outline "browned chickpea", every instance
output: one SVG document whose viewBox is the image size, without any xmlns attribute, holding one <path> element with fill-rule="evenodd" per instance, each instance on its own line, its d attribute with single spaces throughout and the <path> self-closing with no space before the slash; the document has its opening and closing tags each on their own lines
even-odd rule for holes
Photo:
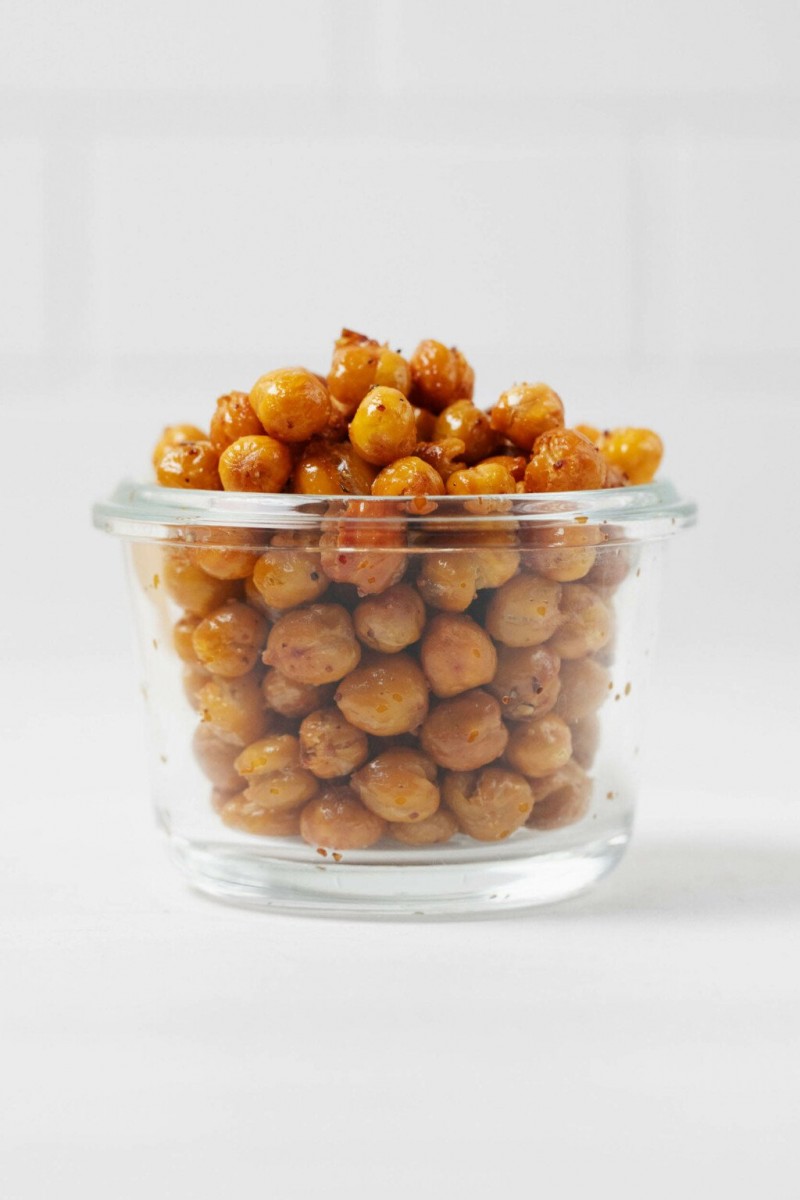
<svg viewBox="0 0 800 1200">
<path fill-rule="evenodd" d="M 263 597 L 254 584 L 251 576 L 244 580 L 244 598 L 248 604 L 270 620 L 274 619 L 275 615 L 275 611 L 271 606 L 267 605 Z"/>
<path fill-rule="evenodd" d="M 353 789 L 367 808 L 386 820 L 395 823 L 414 823 L 431 817 L 439 808 L 440 794 L 436 782 L 437 772 L 435 764 L 424 754 L 409 747 L 393 747 L 380 754 L 355 774 L 351 781 Z"/>
<path fill-rule="evenodd" d="M 204 442 L 209 440 L 205 432 L 190 424 L 180 424 L 165 428 L 153 451 L 152 458 L 153 468 L 157 469 L 163 455 L 168 448 L 188 442 Z"/>
<path fill-rule="evenodd" d="M 454 771 L 445 776 L 442 791 L 443 800 L 455 815 L 461 830 L 474 839 L 481 841 L 501 841 L 523 825 L 532 812 L 534 799 L 530 784 L 522 775 L 499 767 L 490 767 L 480 771 Z"/>
<path fill-rule="evenodd" d="M 596 713 L 592 713 L 574 723 L 571 727 L 571 733 L 574 761 L 587 771 L 592 765 L 599 747 L 601 729 L 599 719 Z"/>
<path fill-rule="evenodd" d="M 210 725 L 201 723 L 195 731 L 192 742 L 193 754 L 199 766 L 210 781 L 218 788 L 229 791 L 238 790 L 242 785 L 234 764 L 240 747 L 224 738 Z"/>
<path fill-rule="evenodd" d="M 571 724 L 594 713 L 608 697 L 611 681 L 608 671 L 599 663 L 590 657 L 563 662 L 561 668 L 561 688 L 555 710 L 565 720 Z"/>
<path fill-rule="evenodd" d="M 258 671 L 254 671 L 249 674 L 235 679 L 229 679 L 219 676 L 212 677 L 199 689 L 198 698 L 202 720 L 216 730 L 223 738 L 244 746 L 265 734 L 271 724 L 271 717 L 265 710 Z"/>
<path fill-rule="evenodd" d="M 318 778 L 331 779 L 350 774 L 358 768 L 368 757 L 368 743 L 366 733 L 351 725 L 337 708 L 333 706 L 312 712 L 301 723 L 299 731 L 302 764 Z"/>
<path fill-rule="evenodd" d="M 212 674 L 230 678 L 235 678 L 248 674 L 257 663 L 266 638 L 267 624 L 263 617 L 247 605 L 235 600 L 229 600 L 198 623 L 192 635 L 192 644 L 198 659 Z"/>
<path fill-rule="evenodd" d="M 503 754 L 508 740 L 508 733 L 501 719 L 501 712 L 499 702 L 485 690 L 477 689 L 442 702 L 432 710 L 420 732 L 420 745 L 437 764 L 455 770 L 473 770 L 495 760 Z"/>
<path fill-rule="evenodd" d="M 411 455 L 417 440 L 413 408 L 402 392 L 390 387 L 375 387 L 363 399 L 351 421 L 349 429 L 350 440 L 360 456 L 368 462 L 378 466 L 384 466 L 398 458 Z"/>
<path fill-rule="evenodd" d="M 410 496 L 419 499 L 430 496 L 444 495 L 445 489 L 444 484 L 440 475 L 434 468 L 416 456 L 406 456 L 398 459 L 383 468 L 374 480 L 372 487 L 372 494 L 378 496 Z M 424 501 L 407 505 L 410 511 L 422 514 L 435 508 L 435 504 L 427 504 Z"/>
<path fill-rule="evenodd" d="M 397 841 L 410 846 L 428 846 L 447 842 L 457 833 L 458 827 L 455 815 L 441 805 L 434 814 L 424 820 L 408 823 L 392 822 L 389 826 L 388 832 Z"/>
<path fill-rule="evenodd" d="M 304 442 L 326 429 L 331 409 L 330 398 L 326 387 L 316 375 L 301 367 L 274 370 L 259 378 L 250 393 L 250 403 L 266 433 L 283 443 Z"/>
<path fill-rule="evenodd" d="M 499 500 L 495 498 L 498 494 L 512 495 L 516 493 L 517 486 L 510 472 L 497 463 L 481 463 L 476 466 L 455 472 L 448 477 L 446 488 L 448 495 L 481 497 L 477 499 L 464 501 L 464 509 L 479 514 L 508 511 L 511 506 L 510 500 Z"/>
<path fill-rule="evenodd" d="M 364 495 L 370 493 L 377 469 L 360 457 L 349 442 L 332 443 L 321 441 L 313 441 L 306 446 L 294 469 L 292 476 L 292 486 L 295 493 L 319 495 L 337 495 L 341 494 Z"/>
<path fill-rule="evenodd" d="M 231 828 L 253 835 L 271 837 L 286 837 L 295 836 L 300 833 L 300 813 L 299 809 L 279 810 L 265 808 L 261 800 L 252 796 L 249 788 L 233 796 L 224 797 L 218 809 L 222 821 Z"/>
<path fill-rule="evenodd" d="M 521 483 L 524 479 L 524 475 L 528 459 L 522 455 L 514 455 L 510 453 L 506 453 L 487 457 L 483 460 L 485 464 L 495 464 L 500 466 L 511 474 L 516 483 Z"/>
<path fill-rule="evenodd" d="M 191 664 L 198 661 L 192 642 L 192 635 L 201 618 L 197 615 L 185 614 L 173 626 L 173 642 L 177 655 L 183 662 Z"/>
<path fill-rule="evenodd" d="M 184 694 L 192 708 L 199 712 L 202 705 L 200 697 L 201 690 L 212 678 L 209 672 L 196 661 L 184 663 L 182 674 L 182 681 Z"/>
<path fill-rule="evenodd" d="M 412 394 L 417 404 L 438 413 L 455 401 L 472 398 L 474 385 L 474 371 L 462 353 L 456 347 L 448 348 L 438 341 L 427 339 L 418 345 L 410 361 L 412 384 Z"/>
<path fill-rule="evenodd" d="M 262 536 L 260 532 L 242 528 L 231 527 L 214 529 L 197 529 L 195 535 L 198 543 L 192 552 L 195 561 L 209 574 L 219 579 L 232 580 L 246 579 L 250 575 L 257 560 L 259 551 L 253 547 L 262 543 Z"/>
<path fill-rule="evenodd" d="M 250 436 L 240 438 L 227 447 L 220 458 L 219 470 L 223 488 L 229 491 L 252 492 L 280 492 L 290 477 L 292 466 L 291 453 L 286 445 L 267 435 Z"/>
<path fill-rule="evenodd" d="M 552 527 L 532 527 L 524 530 L 523 539 L 527 548 L 523 555 L 524 564 L 548 579 L 564 583 L 584 578 L 594 565 L 596 558 L 596 548 L 602 538 L 602 533 L 597 526 L 575 524 Z"/>
<path fill-rule="evenodd" d="M 209 575 L 193 560 L 192 552 L 185 550 L 169 550 L 165 552 L 163 572 L 165 588 L 172 599 L 189 613 L 201 617 L 237 595 L 239 588 L 235 581 L 220 580 Z"/>
<path fill-rule="evenodd" d="M 407 565 L 405 523 L 401 520 L 391 520 L 379 515 L 370 519 L 376 508 L 385 501 L 348 501 L 344 518 L 335 529 L 325 531 L 320 540 L 322 567 L 328 578 L 338 583 L 350 583 L 355 585 L 360 596 L 382 593 L 397 583 L 404 573 Z"/>
<path fill-rule="evenodd" d="M 508 646 L 532 646 L 547 641 L 557 629 L 561 621 L 559 606 L 561 586 L 554 582 L 540 578 L 526 572 L 522 572 L 509 580 L 492 595 L 486 615 L 486 629 L 494 639 Z"/>
<path fill-rule="evenodd" d="M 603 488 L 606 477 L 606 464 L 598 449 L 584 436 L 571 429 L 557 428 L 541 434 L 535 442 L 531 459 L 526 470 L 524 484 L 526 492 L 555 492 Z"/>
<path fill-rule="evenodd" d="M 380 840 L 386 829 L 386 822 L 363 806 L 349 786 L 331 787 L 309 803 L 302 811 L 300 821 L 300 832 L 304 840 L 311 845 L 336 850 L 358 850 L 370 847 Z"/>
<path fill-rule="evenodd" d="M 477 567 L 473 556 L 466 552 L 434 553 L 424 555 L 417 581 L 417 586 L 425 602 L 433 607 L 449 612 L 463 612 L 468 608 L 477 595 Z"/>
<path fill-rule="evenodd" d="M 601 436 L 598 444 L 601 455 L 608 465 L 617 469 L 623 474 L 625 481 L 633 485 L 647 484 L 652 481 L 659 467 L 663 454 L 663 444 L 660 437 L 650 429 L 624 427 L 605 432 Z"/>
<path fill-rule="evenodd" d="M 322 706 L 330 696 L 330 689 L 303 683 L 291 679 L 273 667 L 267 671 L 262 682 L 262 692 L 268 709 L 285 717 L 295 719 L 304 717 Z"/>
<path fill-rule="evenodd" d="M 572 747 L 570 728 L 563 719 L 552 712 L 533 720 L 517 723 L 511 731 L 505 757 L 518 770 L 527 777 L 539 778 L 551 774 L 565 765 L 571 757 Z"/>
<path fill-rule="evenodd" d="M 596 652 L 606 645 L 611 637 L 613 625 L 611 611 L 593 589 L 582 584 L 575 583 L 563 585 L 560 605 L 563 621 L 550 640 L 551 647 L 563 659 L 576 659 Z"/>
<path fill-rule="evenodd" d="M 414 411 L 417 433 L 417 440 L 423 442 L 433 442 L 436 417 L 430 410 L 415 407 Z"/>
<path fill-rule="evenodd" d="M 445 483 L 454 472 L 462 469 L 465 465 L 463 461 L 464 443 L 460 439 L 448 437 L 442 441 L 418 441 L 414 448 L 414 454 L 435 469 Z"/>
<path fill-rule="evenodd" d="M 473 404 L 471 400 L 463 399 L 449 405 L 439 413 L 435 423 L 433 440 L 441 441 L 449 437 L 460 439 L 465 447 L 463 454 L 464 461 L 471 465 L 477 463 L 493 454 L 497 446 L 498 438 L 491 425 L 488 415 Z"/>
<path fill-rule="evenodd" d="M 363 335 L 345 329 L 336 343 L 327 383 L 331 396 L 350 416 L 373 386 L 388 386 L 408 395 L 410 388 L 410 368 L 405 359 L 399 354 Z"/>
<path fill-rule="evenodd" d="M 519 648 L 500 645 L 498 649 L 498 664 L 495 675 L 488 688 L 501 702 L 504 717 L 516 721 L 525 721 L 544 715 L 555 706 L 560 688 L 560 658 L 546 645 Z"/>
<path fill-rule="evenodd" d="M 537 438 L 545 431 L 564 426 L 564 409 L 562 401 L 554 391 L 543 383 L 532 384 L 525 383 L 514 386 L 502 394 L 490 415 L 492 429 L 506 437 L 515 445 L 529 453 Z"/>
<path fill-rule="evenodd" d="M 421 637 L 425 624 L 425 605 L 416 590 L 407 584 L 397 584 L 379 595 L 365 598 L 353 610 L 353 621 L 356 634 L 363 643 L 372 649 L 385 654 L 397 653 L 414 643 Z"/>
<path fill-rule="evenodd" d="M 428 687 L 421 669 L 415 661 L 406 654 L 372 654 L 364 664 L 341 681 L 334 697 L 337 704 L 348 720 L 358 728 L 374 736 L 391 736 L 416 730 L 424 720 L 428 711 Z"/>
<path fill-rule="evenodd" d="M 335 682 L 354 670 L 361 658 L 361 649 L 354 632 L 351 618 L 345 609 L 338 605 L 315 605 L 291 611 L 277 621 L 270 632 L 262 660 L 268 665 L 276 667 L 287 677 L 301 683 L 317 685 Z"/>
<path fill-rule="evenodd" d="M 537 829 L 552 830 L 576 823 L 588 813 L 593 782 L 576 762 L 570 761 L 556 772 L 542 779 L 530 781 L 534 797 L 534 807 L 527 824 Z"/>
<path fill-rule="evenodd" d="M 217 451 L 208 440 L 183 441 L 166 447 L 161 453 L 156 463 L 156 473 L 158 484 L 164 487 L 192 489 L 220 490 L 219 459 Z"/>
<path fill-rule="evenodd" d="M 252 407 L 247 393 L 234 391 L 219 398 L 216 402 L 216 408 L 210 424 L 210 440 L 220 455 L 233 443 L 243 437 L 263 434 L 263 428 Z"/>
<path fill-rule="evenodd" d="M 266 551 L 256 562 L 252 575 L 253 583 L 267 605 L 273 609 L 287 610 L 317 599 L 323 594 L 330 583 L 322 569 L 319 554 L 309 549 L 291 549 L 297 542 L 291 535 L 277 534 L 272 538 L 272 548 Z"/>
<path fill-rule="evenodd" d="M 421 662 L 432 691 L 440 698 L 447 698 L 488 683 L 493 679 L 497 665 L 497 652 L 489 636 L 471 617 L 461 614 L 441 613 L 429 621 L 421 647 Z"/>
<path fill-rule="evenodd" d="M 314 775 L 302 766 L 300 754 L 300 744 L 297 738 L 287 734 L 266 736 L 246 747 L 238 756 L 235 763 L 238 774 L 247 782 L 246 797 L 268 811 L 278 811 L 296 809 L 307 802 L 318 790 L 318 782 Z"/>
</svg>

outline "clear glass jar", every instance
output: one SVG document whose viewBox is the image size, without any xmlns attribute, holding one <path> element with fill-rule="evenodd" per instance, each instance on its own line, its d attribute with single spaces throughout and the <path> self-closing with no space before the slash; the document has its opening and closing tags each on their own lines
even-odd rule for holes
<svg viewBox="0 0 800 1200">
<path fill-rule="evenodd" d="M 467 498 L 357 499 L 176 490 L 126 482 L 94 510 L 95 524 L 124 540 L 144 661 L 155 807 L 174 860 L 195 887 L 220 898 L 260 907 L 375 915 L 465 914 L 548 903 L 585 891 L 618 863 L 630 836 L 635 800 L 639 728 L 657 611 L 661 557 L 667 537 L 694 521 L 695 509 L 667 483 L 591 492 Z"/>
</svg>

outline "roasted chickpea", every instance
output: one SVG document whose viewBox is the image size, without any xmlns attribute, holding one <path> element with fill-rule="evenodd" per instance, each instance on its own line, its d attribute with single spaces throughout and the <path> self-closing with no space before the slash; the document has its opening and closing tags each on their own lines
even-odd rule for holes
<svg viewBox="0 0 800 1200">
<path fill-rule="evenodd" d="M 608 697 L 611 681 L 608 671 L 594 659 L 588 657 L 563 662 L 561 668 L 561 689 L 554 711 L 570 724 L 592 715 Z"/>
<path fill-rule="evenodd" d="M 502 394 L 490 415 L 491 427 L 495 432 L 507 437 L 514 445 L 529 453 L 537 439 L 543 432 L 564 426 L 564 409 L 561 399 L 553 390 L 543 383 L 532 384 L 524 383 L 513 386 Z"/>
<path fill-rule="evenodd" d="M 230 678 L 235 678 L 248 674 L 258 662 L 267 634 L 267 623 L 261 615 L 247 605 L 235 600 L 230 600 L 200 621 L 193 632 L 192 643 L 197 658 L 212 674 Z"/>
<path fill-rule="evenodd" d="M 216 676 L 211 677 L 198 691 L 199 708 L 203 722 L 211 726 L 225 739 L 243 746 L 264 735 L 270 726 L 271 719 L 264 706 L 259 673 L 255 670 L 247 675 L 232 679 Z"/>
<path fill-rule="evenodd" d="M 516 483 L 511 472 L 497 462 L 490 463 L 480 463 L 475 466 L 454 472 L 447 479 L 446 491 L 449 495 L 466 496 L 494 496 L 500 494 L 516 494 Z M 466 503 L 465 507 L 476 512 L 506 511 L 510 504 L 505 501 L 489 503 L 481 501 L 473 504 Z"/>
<path fill-rule="evenodd" d="M 579 433 L 586 437 L 598 447 L 602 437 L 602 433 L 597 427 L 586 424 L 576 424 L 573 428 Z"/>
<path fill-rule="evenodd" d="M 500 645 L 498 649 L 498 664 L 493 680 L 486 686 L 500 700 L 504 717 L 514 721 L 525 721 L 544 715 L 555 706 L 560 688 L 560 658 L 546 645 L 519 648 Z"/>
<path fill-rule="evenodd" d="M 407 456 L 396 460 L 382 469 L 374 481 L 372 487 L 372 494 L 376 496 L 412 496 L 419 502 L 408 504 L 409 511 L 420 514 L 432 511 L 436 504 L 425 504 L 424 497 L 444 495 L 445 489 L 441 476 L 434 468 L 416 456 Z"/>
<path fill-rule="evenodd" d="M 336 342 L 330 371 L 327 378 L 327 385 L 332 397 L 342 408 L 349 417 L 373 386 L 388 386 L 408 395 L 410 388 L 410 368 L 405 359 L 398 353 L 361 334 L 345 329 Z"/>
<path fill-rule="evenodd" d="M 599 719 L 596 713 L 592 713 L 571 725 L 572 752 L 574 760 L 578 765 L 587 770 L 592 766 L 599 746 L 601 729 Z"/>
<path fill-rule="evenodd" d="M 192 742 L 193 754 L 198 764 L 206 776 L 216 787 L 228 791 L 238 790 L 242 784 L 234 764 L 240 749 L 236 744 L 226 739 L 210 725 L 201 723 L 195 731 Z"/>
<path fill-rule="evenodd" d="M 177 654 L 182 661 L 190 664 L 199 662 L 192 643 L 192 635 L 201 618 L 197 615 L 185 614 L 173 625 L 173 644 Z"/>
<path fill-rule="evenodd" d="M 584 578 L 595 564 L 597 549 L 603 535 L 597 526 L 573 524 L 550 527 L 532 527 L 524 530 L 523 539 L 527 548 L 522 555 L 524 564 L 546 578 L 559 582 L 565 583 Z"/>
<path fill-rule="evenodd" d="M 499 465 L 510 474 L 516 483 L 521 483 L 524 479 L 524 475 L 527 464 L 527 457 L 522 455 L 514 455 L 510 453 L 501 453 L 496 455 L 490 456 L 483 460 L 484 464 L 488 464 Z"/>
<path fill-rule="evenodd" d="M 290 477 L 292 466 L 291 454 L 287 446 L 267 435 L 240 437 L 227 447 L 220 458 L 219 471 L 223 489 L 230 491 L 253 492 L 280 492 Z"/>
<path fill-rule="evenodd" d="M 572 429 L 556 428 L 541 434 L 534 444 L 532 456 L 525 473 L 524 485 L 527 492 L 555 492 L 603 488 L 606 477 L 606 464 L 598 449 L 584 436 Z"/>
<path fill-rule="evenodd" d="M 475 567 L 477 589 L 499 588 L 515 576 L 519 568 L 520 554 L 516 549 L 508 548 L 498 545 L 490 546 L 482 545 L 478 539 L 480 535 L 475 534 L 472 538 L 474 545 L 472 556 Z M 502 536 L 499 532 L 491 535 L 494 541 Z"/>
<path fill-rule="evenodd" d="M 345 609 L 338 605 L 315 605 L 291 611 L 277 621 L 270 632 L 263 658 L 264 663 L 278 668 L 282 674 L 300 683 L 318 685 L 335 682 L 354 670 L 361 658 L 361 649 L 354 632 L 351 618 Z"/>
<path fill-rule="evenodd" d="M 251 794 L 249 788 L 235 795 L 223 798 L 218 810 L 222 821 L 229 827 L 249 834 L 271 837 L 286 837 L 295 836 L 300 833 L 300 811 L 296 809 L 273 809 L 265 808 L 261 800 Z"/>
<path fill-rule="evenodd" d="M 660 437 L 650 429 L 625 427 L 615 429 L 602 434 L 598 444 L 601 455 L 608 464 L 622 472 L 626 480 L 634 486 L 651 482 L 657 471 L 663 455 L 663 444 Z"/>
<path fill-rule="evenodd" d="M 235 581 L 220 580 L 207 574 L 194 560 L 190 550 L 165 550 L 163 572 L 165 588 L 172 599 L 189 613 L 201 617 L 220 606 L 227 600 L 236 596 L 239 589 Z"/>
<path fill-rule="evenodd" d="M 353 789 L 366 807 L 391 823 L 413 823 L 430 818 L 439 808 L 440 794 L 436 782 L 437 772 L 435 764 L 424 754 L 409 747 L 393 747 L 380 754 L 354 774 L 351 781 Z"/>
<path fill-rule="evenodd" d="M 549 642 L 552 648 L 563 659 L 576 659 L 596 652 L 607 644 L 612 634 L 612 613 L 594 590 L 581 583 L 563 585 L 560 605 L 563 621 Z"/>
<path fill-rule="evenodd" d="M 410 846 L 429 846 L 448 842 L 458 831 L 458 824 L 454 814 L 441 805 L 436 812 L 426 819 L 408 823 L 392 822 L 388 828 L 389 835 L 400 843 Z"/>
<path fill-rule="evenodd" d="M 302 811 L 300 821 L 300 832 L 304 840 L 311 845 L 336 850 L 358 850 L 370 847 L 380 840 L 386 829 L 386 823 L 363 805 L 349 786 L 331 787 L 309 803 Z"/>
<path fill-rule="evenodd" d="M 369 597 L 361 601 L 353 610 L 353 621 L 356 634 L 363 643 L 372 649 L 385 654 L 397 653 L 414 643 L 421 637 L 425 624 L 425 606 L 417 591 L 408 584 L 397 584 L 378 595 Z"/>
<path fill-rule="evenodd" d="M 358 728 L 374 736 L 391 736 L 416 730 L 424 720 L 428 711 L 428 687 L 421 669 L 415 661 L 406 654 L 372 654 L 358 669 L 353 671 L 340 682 L 334 697 L 337 704 L 347 719 Z"/>
<path fill-rule="evenodd" d="M 449 348 L 437 341 L 428 338 L 418 345 L 410 361 L 412 384 L 412 394 L 416 404 L 438 413 L 451 404 L 462 399 L 471 400 L 474 386 L 474 371 L 462 353 L 455 347 Z"/>
<path fill-rule="evenodd" d="M 449 405 L 440 412 L 435 422 L 433 440 L 441 441 L 449 437 L 460 439 L 465 447 L 463 454 L 464 461 L 471 465 L 477 463 L 493 454 L 497 446 L 498 438 L 491 425 L 487 414 L 475 406 L 471 400 L 463 399 Z"/>
<path fill-rule="evenodd" d="M 338 583 L 350 583 L 355 585 L 360 596 L 382 593 L 397 583 L 404 573 L 407 565 L 405 523 L 401 520 L 393 520 L 379 514 L 373 519 L 369 519 L 380 501 L 350 501 L 343 518 L 334 529 L 325 531 L 320 540 L 322 567 L 328 578 Z"/>
<path fill-rule="evenodd" d="M 448 698 L 488 683 L 493 679 L 497 665 L 497 652 L 489 636 L 471 617 L 461 614 L 440 613 L 429 621 L 421 646 L 421 659 L 423 670 L 432 690 L 438 698 Z"/>
<path fill-rule="evenodd" d="M 204 442 L 209 440 L 205 432 L 190 424 L 181 424 L 166 427 L 153 450 L 152 458 L 153 468 L 157 469 L 163 455 L 168 448 L 188 442 Z"/>
<path fill-rule="evenodd" d="M 433 607 L 449 612 L 463 612 L 468 608 L 477 595 L 476 575 L 477 569 L 473 556 L 466 552 L 452 552 L 425 554 L 417 580 L 417 586 L 425 602 Z"/>
<path fill-rule="evenodd" d="M 547 641 L 557 629 L 562 619 L 559 609 L 561 586 L 554 582 L 523 572 L 509 580 L 492 595 L 486 615 L 486 629 L 493 638 L 508 646 L 533 646 Z"/>
<path fill-rule="evenodd" d="M 248 800 L 256 803 L 269 812 L 295 809 L 305 803 L 316 793 L 318 786 L 315 776 L 302 766 L 300 754 L 300 744 L 297 738 L 287 734 L 266 736 L 248 746 L 238 755 L 235 764 L 237 772 L 248 784 L 245 794 Z"/>
<path fill-rule="evenodd" d="M 455 815 L 460 829 L 478 841 L 501 841 L 523 825 L 531 813 L 534 803 L 533 794 L 529 782 L 521 775 L 503 768 L 489 767 L 481 771 L 455 771 L 445 776 L 442 791 L 443 800 Z"/>
<path fill-rule="evenodd" d="M 612 545 L 600 545 L 597 550 L 595 562 L 591 570 L 586 577 L 586 583 L 606 594 L 612 594 L 628 575 L 631 564 L 631 553 L 633 546 Z"/>
<path fill-rule="evenodd" d="M 508 740 L 508 733 L 501 719 L 501 712 L 499 702 L 485 690 L 477 689 L 442 702 L 432 711 L 423 726 L 420 735 L 420 745 L 437 764 L 455 770 L 472 770 L 492 762 L 503 754 Z"/>
<path fill-rule="evenodd" d="M 292 480 L 293 489 L 296 493 L 318 495 L 336 495 L 345 494 L 362 495 L 369 494 L 377 473 L 375 467 L 361 458 L 349 442 L 335 442 L 313 441 L 306 446 L 293 471 Z"/>
<path fill-rule="evenodd" d="M 460 439 L 448 437 L 442 441 L 418 441 L 414 448 L 414 456 L 420 458 L 435 470 L 445 483 L 453 473 L 464 468 L 463 456 L 465 447 Z"/>
<path fill-rule="evenodd" d="M 270 668 L 266 673 L 262 682 L 262 691 L 267 708 L 284 717 L 296 719 L 304 717 L 322 706 L 330 698 L 330 689 L 303 683 L 291 679 L 275 668 Z"/>
<path fill-rule="evenodd" d="M 351 725 L 335 706 L 311 712 L 302 722 L 299 730 L 301 763 L 318 778 L 331 779 L 350 774 L 358 768 L 368 758 L 368 743 L 366 733 Z"/>
<path fill-rule="evenodd" d="M 283 443 L 304 442 L 326 429 L 331 411 L 330 399 L 327 388 L 316 375 L 300 366 L 272 371 L 259 378 L 250 393 L 250 402 L 265 432 L 271 437 Z"/>
<path fill-rule="evenodd" d="M 243 528 L 231 527 L 214 529 L 197 529 L 196 534 L 198 544 L 192 551 L 194 559 L 208 574 L 220 579 L 229 580 L 246 579 L 251 573 L 258 558 L 259 550 L 252 548 L 260 544 L 262 537 L 259 532 Z"/>
<path fill-rule="evenodd" d="M 417 433 L 417 440 L 423 442 L 433 442 L 436 417 L 434 413 L 426 409 L 415 407 L 414 411 Z"/>
<path fill-rule="evenodd" d="M 263 434 L 263 428 L 252 407 L 247 393 L 234 391 L 220 397 L 216 402 L 216 408 L 210 424 L 210 440 L 220 455 L 233 443 L 243 437 Z"/>
<path fill-rule="evenodd" d="M 537 829 L 551 830 L 574 824 L 583 818 L 588 811 L 592 792 L 592 781 L 575 761 L 570 761 L 556 772 L 542 779 L 530 781 L 534 797 L 534 807 L 527 824 Z"/>
<path fill-rule="evenodd" d="M 551 774 L 565 765 L 571 757 L 572 745 L 570 729 L 564 720 L 552 712 L 532 720 L 517 723 L 511 731 L 505 757 L 518 770 L 527 777 L 539 778 Z"/>
<path fill-rule="evenodd" d="M 190 489 L 220 490 L 219 459 L 217 451 L 208 440 L 183 441 L 169 446 L 162 451 L 156 463 L 156 474 L 159 485 L 166 487 Z"/>
<path fill-rule="evenodd" d="M 360 456 L 368 462 L 378 466 L 384 466 L 399 458 L 411 455 L 417 440 L 413 408 L 402 392 L 390 387 L 374 387 L 361 402 L 349 426 L 350 441 Z"/>
<path fill-rule="evenodd" d="M 253 583 L 267 605 L 272 609 L 287 610 L 317 599 L 323 594 L 330 583 L 322 568 L 319 554 L 304 548 L 292 549 L 296 542 L 291 535 L 279 534 L 272 539 L 272 547 L 258 559 L 253 570 Z"/>
</svg>

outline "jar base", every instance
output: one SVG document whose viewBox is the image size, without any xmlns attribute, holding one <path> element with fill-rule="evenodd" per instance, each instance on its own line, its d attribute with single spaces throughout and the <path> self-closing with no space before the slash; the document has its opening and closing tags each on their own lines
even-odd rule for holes
<svg viewBox="0 0 800 1200">
<path fill-rule="evenodd" d="M 618 831 L 615 836 L 574 849 L 473 863 L 457 862 L 402 866 L 284 861 L 244 849 L 168 838 L 171 856 L 192 887 L 211 897 L 242 907 L 318 916 L 406 919 L 483 916 L 555 903 L 584 893 L 617 866 L 625 851 L 629 834 Z"/>
</svg>

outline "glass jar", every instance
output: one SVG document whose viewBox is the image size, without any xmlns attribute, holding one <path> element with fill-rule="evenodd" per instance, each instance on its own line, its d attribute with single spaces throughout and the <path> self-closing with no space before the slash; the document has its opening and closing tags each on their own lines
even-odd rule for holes
<svg viewBox="0 0 800 1200">
<path fill-rule="evenodd" d="M 215 897 L 259 907 L 370 915 L 466 914 L 549 903 L 582 892 L 614 868 L 629 841 L 634 810 L 640 721 L 657 610 L 662 553 L 667 537 L 693 522 L 696 509 L 665 483 L 592 492 L 410 500 L 192 491 L 124 482 L 94 513 L 95 524 L 124 541 L 144 662 L 155 808 L 173 858 L 192 884 Z"/>
</svg>

